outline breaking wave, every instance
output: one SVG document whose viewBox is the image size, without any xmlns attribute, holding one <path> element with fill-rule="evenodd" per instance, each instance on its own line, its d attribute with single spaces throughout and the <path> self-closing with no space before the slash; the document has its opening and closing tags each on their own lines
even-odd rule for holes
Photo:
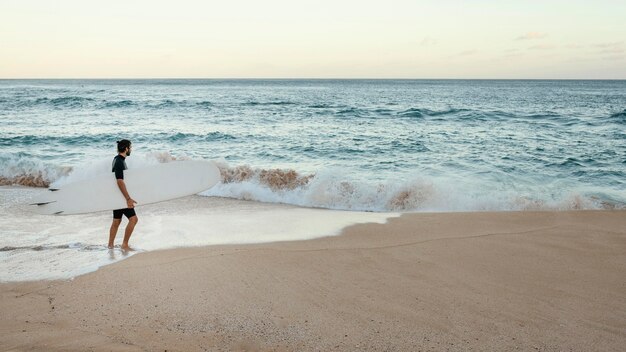
<svg viewBox="0 0 626 352">
<path fill-rule="evenodd" d="M 214 196 L 262 202 L 291 204 L 306 207 L 375 212 L 452 211 L 566 210 L 599 209 L 626 209 L 626 204 L 617 200 L 604 197 L 585 190 L 561 194 L 540 194 L 542 192 L 494 191 L 493 185 L 460 184 L 446 179 L 416 177 L 412 179 L 377 182 L 353 179 L 342 170 L 324 170 L 313 173 L 303 173 L 293 169 L 261 168 L 245 165 L 230 165 L 223 160 L 216 162 L 220 170 L 222 179 L 219 184 L 200 194 L 206 196 Z M 106 158 L 72 168 L 18 160 L 8 161 L 8 167 L 0 172 L 0 185 L 17 185 L 33 187 L 59 187 L 65 184 L 90 178 L 98 174 L 110 171 L 110 159 Z M 128 160 L 129 167 L 134 168 L 189 158 L 174 156 L 167 152 L 139 155 Z"/>
<path fill-rule="evenodd" d="M 48 187 L 52 181 L 68 175 L 72 172 L 72 167 L 65 167 L 48 164 L 28 158 L 16 157 L 8 156 L 10 157 L 0 157 L 0 161 L 3 166 L 0 170 L 0 186 L 15 185 L 31 187 Z"/>
<path fill-rule="evenodd" d="M 248 165 L 230 166 L 224 162 L 218 162 L 222 177 L 222 182 L 201 195 L 216 196 L 264 202 L 292 204 L 307 207 L 377 212 L 382 211 L 406 212 L 417 211 L 498 211 L 521 210 L 569 210 L 626 208 L 626 204 L 591 195 L 575 194 L 565 194 L 557 198 L 551 197 L 543 199 L 538 196 L 532 197 L 514 192 L 495 192 L 487 186 L 482 190 L 470 190 L 468 185 L 453 186 L 446 180 L 416 178 L 404 181 L 374 182 L 347 180 L 341 172 L 336 170 L 327 170 L 313 174 L 303 174 L 291 169 L 272 169 L 254 168 Z"/>
</svg>

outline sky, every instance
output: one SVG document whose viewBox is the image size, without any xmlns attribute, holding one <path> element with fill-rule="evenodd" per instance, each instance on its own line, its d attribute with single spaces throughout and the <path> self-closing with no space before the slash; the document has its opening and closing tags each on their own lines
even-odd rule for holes
<svg viewBox="0 0 626 352">
<path fill-rule="evenodd" d="M 626 79 L 626 0 L 525 0 L 437 0 L 387 0 L 383 1 L 331 0 L 302 1 L 264 0 L 235 0 L 225 1 L 173 0 L 167 1 L 119 0 L 0 0 L 0 78 L 349 78 L 586 79 Z"/>
</svg>

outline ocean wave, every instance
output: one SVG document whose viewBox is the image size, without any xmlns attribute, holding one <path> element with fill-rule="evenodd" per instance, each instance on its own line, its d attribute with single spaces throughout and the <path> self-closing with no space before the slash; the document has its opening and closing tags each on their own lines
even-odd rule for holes
<svg viewBox="0 0 626 352">
<path fill-rule="evenodd" d="M 233 140 L 237 138 L 232 135 L 225 133 L 215 131 L 204 134 L 182 133 L 173 133 L 175 134 L 167 133 L 162 133 L 155 135 L 170 141 L 178 141 L 192 139 L 209 141 Z"/>
<path fill-rule="evenodd" d="M 69 174 L 72 172 L 72 167 L 59 166 L 46 164 L 33 159 L 13 156 L 4 156 L 0 158 L 0 162 L 3 166 L 0 170 L 0 185 L 4 186 L 13 185 L 17 185 L 31 187 L 48 187 L 53 181 Z"/>
<path fill-rule="evenodd" d="M 31 187 L 47 187 L 50 185 L 50 181 L 45 173 L 39 172 L 34 173 L 36 174 L 22 174 L 10 177 L 0 176 L 0 186 L 10 186 L 17 185 Z"/>
<path fill-rule="evenodd" d="M 368 118 L 388 117 L 393 115 L 393 110 L 375 108 L 375 109 L 368 108 L 348 107 L 342 107 L 337 110 L 333 111 L 335 115 L 343 118 L 347 117 Z"/>
<path fill-rule="evenodd" d="M 294 170 L 272 169 L 263 169 L 253 168 L 247 165 L 243 165 L 235 167 L 230 167 L 223 163 L 218 163 L 223 184 L 231 184 L 254 181 L 265 187 L 275 191 L 282 190 L 292 190 L 306 185 L 314 175 L 301 175 Z"/>
<path fill-rule="evenodd" d="M 547 164 L 546 167 L 552 167 L 556 168 L 560 170 L 565 169 L 577 169 L 583 166 L 582 161 L 575 158 L 570 157 L 560 162 Z"/>
<path fill-rule="evenodd" d="M 157 161 L 159 163 L 165 163 L 178 160 L 190 160 L 190 158 L 183 156 L 184 157 L 179 157 L 171 155 L 169 152 L 151 152 L 147 154 L 144 156 L 148 159 L 153 159 Z"/>
<path fill-rule="evenodd" d="M 268 101 L 264 102 L 256 101 L 250 101 L 243 103 L 243 105 L 252 106 L 273 106 L 292 105 L 296 105 L 297 103 L 289 101 Z"/>
<path fill-rule="evenodd" d="M 74 96 L 63 96 L 54 98 L 48 97 L 42 97 L 34 99 L 27 97 L 18 97 L 10 99 L 0 99 L 0 108 L 9 109 L 19 109 L 37 107 L 48 107 L 60 109 L 61 108 L 76 108 L 95 101 L 93 98 Z"/>
<path fill-rule="evenodd" d="M 93 98 L 77 96 L 62 96 L 60 97 L 42 97 L 34 99 L 30 98 L 22 98 L 4 99 L 0 100 L 0 108 L 9 109 L 16 109 L 36 107 L 42 106 L 43 107 L 51 107 L 56 109 L 69 108 L 76 108 L 84 106 L 87 104 L 92 104 L 97 101 Z"/>
<path fill-rule="evenodd" d="M 60 97 L 45 97 L 34 99 L 0 99 L 0 107 L 11 109 L 18 108 L 26 108 L 49 107 L 59 109 L 72 109 L 85 108 L 103 110 L 109 110 L 135 108 L 158 109 L 185 108 L 189 108 L 206 109 L 211 107 L 212 103 L 208 101 L 202 101 L 174 100 L 168 99 L 153 101 L 137 101 L 129 99 L 112 100 L 108 99 L 98 99 L 90 97 L 78 96 L 62 96 Z"/>
<path fill-rule="evenodd" d="M 309 108 L 316 109 L 338 109 L 343 107 L 337 105 L 325 103 L 321 103 L 319 104 L 314 104 L 306 106 Z"/>
<path fill-rule="evenodd" d="M 486 185 L 482 191 L 474 189 L 469 185 L 464 186 L 454 184 L 448 180 L 426 179 L 419 178 L 398 182 L 376 183 L 344 179 L 341 172 L 328 171 L 304 175 L 293 169 L 272 169 L 254 168 L 248 165 L 242 165 L 231 167 L 224 162 L 218 163 L 222 176 L 222 182 L 210 190 L 202 194 L 209 196 L 216 196 L 264 202 L 292 204 L 307 207 L 363 211 L 390 211 L 399 212 L 426 211 L 470 211 L 555 210 L 608 209 L 626 209 L 626 203 L 591 195 L 569 193 L 558 196 L 550 195 L 543 198 L 539 196 L 533 197 L 513 192 L 493 192 L 493 186 Z"/>
<path fill-rule="evenodd" d="M 167 99 L 159 102 L 155 104 L 148 104 L 148 107 L 159 109 L 168 108 L 172 108 L 187 105 L 187 101 L 175 101 Z"/>
<path fill-rule="evenodd" d="M 66 96 L 68 97 L 48 98 L 38 98 L 35 102 L 35 104 L 49 104 L 53 106 L 63 106 L 76 107 L 81 106 L 85 103 L 89 102 L 93 102 L 94 100 L 93 98 L 89 98 L 77 96 Z"/>
<path fill-rule="evenodd" d="M 609 119 L 611 120 L 609 121 L 619 124 L 626 124 L 626 109 L 623 110 L 623 111 L 611 114 Z"/>
<path fill-rule="evenodd" d="M 403 109 L 391 109 L 386 106 L 364 107 L 330 103 L 318 103 L 316 104 L 302 104 L 301 108 L 312 114 L 331 114 L 340 118 L 352 117 L 361 118 L 388 118 L 392 117 L 422 119 L 429 118 L 434 121 L 451 117 L 462 120 L 483 121 L 498 119 L 525 119 L 535 121 L 556 122 L 568 126 L 581 123 L 580 119 L 564 116 L 554 111 L 542 111 L 531 113 L 526 113 L 495 110 L 479 110 L 464 108 L 445 108 L 440 110 L 431 108 L 419 107 L 411 107 Z M 128 109 L 170 110 L 179 109 L 186 111 L 205 111 L 219 107 L 220 103 L 199 99 L 168 99 L 144 100 L 122 97 L 118 99 L 104 98 L 96 98 L 89 96 L 69 95 L 56 97 L 0 99 L 0 109 L 10 110 L 23 108 L 50 107 L 57 109 L 121 110 Z M 298 105 L 298 102 L 286 100 L 274 101 L 242 101 L 237 103 L 241 108 L 248 107 L 274 107 Z M 603 120 L 620 124 L 626 124 L 626 110 L 612 114 Z"/>
<path fill-rule="evenodd" d="M 533 113 L 525 115 L 520 115 L 526 118 L 533 119 L 557 119 L 562 118 L 564 117 L 560 114 L 556 112 L 550 111 L 545 111 L 547 112 L 537 113 Z"/>
<path fill-rule="evenodd" d="M 138 104 L 130 100 L 110 101 L 106 101 L 103 101 L 102 106 L 104 108 L 124 108 L 128 107 L 135 106 Z"/>
<path fill-rule="evenodd" d="M 94 134 L 90 135 L 51 136 L 25 135 L 5 137 L 0 137 L 0 146 L 13 147 L 19 145 L 25 146 L 58 144 L 66 146 L 112 144 L 115 140 L 119 139 L 118 136 L 110 134 Z M 207 141 L 214 141 L 233 140 L 238 138 L 235 136 L 217 131 L 213 131 L 204 134 L 200 134 L 177 132 L 168 133 L 164 132 L 148 135 L 131 135 L 126 137 L 139 142 L 144 141 L 148 141 L 152 142 L 157 141 L 175 142 L 188 140 Z"/>
<path fill-rule="evenodd" d="M 391 109 L 381 108 L 377 108 L 372 111 L 378 115 L 386 116 L 387 115 L 392 115 L 394 112 L 395 111 Z"/>
<path fill-rule="evenodd" d="M 178 108 L 191 109 L 201 109 L 205 110 L 212 107 L 213 103 L 206 101 L 198 101 L 163 99 L 165 100 L 149 101 L 139 101 L 125 100 L 114 102 L 108 102 L 100 105 L 99 108 L 117 109 L 116 108 L 121 109 L 131 107 L 135 107 L 158 110 L 163 109 L 174 109 Z"/>
<path fill-rule="evenodd" d="M 626 209 L 626 202 L 601 196 L 599 192 L 573 191 L 556 194 L 551 193 L 510 191 L 493 191 L 500 186 L 485 184 L 478 186 L 470 182 L 465 184 L 446 179 L 416 177 L 412 179 L 377 182 L 351 179 L 349 174 L 339 170 L 324 170 L 313 173 L 303 173 L 293 169 L 261 168 L 244 165 L 229 166 L 224 160 L 217 162 L 222 178 L 220 183 L 201 195 L 215 196 L 263 202 L 291 204 L 305 207 L 360 211 L 389 212 L 440 211 L 580 210 L 585 209 Z M 23 162 L 8 163 L 11 167 L 2 171 L 0 185 L 18 185 L 34 187 L 59 187 L 65 184 L 86 179 L 110 170 L 110 159 L 105 159 L 70 168 Z M 158 152 L 132 158 L 133 168 L 180 160 L 188 160 L 188 158 L 174 156 L 167 152 Z M 574 159 L 564 163 L 577 163 Z"/>
<path fill-rule="evenodd" d="M 514 112 L 498 110 L 481 110 L 457 108 L 452 108 L 445 110 L 435 111 L 427 109 L 410 109 L 400 113 L 399 116 L 404 116 L 426 118 L 430 118 L 442 120 L 448 117 L 454 117 L 454 119 L 461 121 L 479 122 L 496 121 L 509 121 L 527 124 L 531 124 L 538 127 L 552 128 L 556 126 L 563 126 L 568 127 L 578 125 L 585 122 L 579 118 L 572 116 L 563 115 L 557 112 L 551 111 L 525 112 Z"/>
<path fill-rule="evenodd" d="M 48 136 L 26 135 L 7 137 L 0 137 L 0 146 L 32 145 L 43 144 L 47 145 L 56 143 L 71 146 L 102 143 L 115 140 L 116 136 L 108 134 L 97 134 L 95 135 L 85 135 L 63 136 Z"/>
<path fill-rule="evenodd" d="M 439 111 L 422 108 L 410 108 L 405 110 L 404 110 L 397 113 L 398 116 L 407 117 L 413 117 L 418 118 L 430 116 L 440 116 L 457 114 L 457 113 L 469 111 L 468 109 L 459 109 L 451 108 L 443 110 L 439 110 Z"/>
<path fill-rule="evenodd" d="M 199 107 L 205 108 L 209 108 L 213 106 L 213 103 L 209 101 L 200 101 L 202 102 L 197 102 L 195 105 Z"/>
<path fill-rule="evenodd" d="M 43 107 L 66 108 L 70 109 L 79 108 L 106 109 L 125 109 L 135 107 L 149 109 L 166 109 L 185 108 L 206 110 L 214 106 L 214 103 L 206 100 L 197 101 L 189 100 L 177 100 L 169 99 L 145 101 L 137 101 L 129 99 L 112 100 L 106 99 L 97 99 L 89 97 L 73 96 L 66 96 L 53 98 L 47 97 L 32 99 L 0 99 L 0 105 L 9 108 L 24 108 Z M 241 106 L 278 106 L 295 105 L 298 103 L 286 101 L 264 102 L 250 101 L 252 102 L 242 102 Z"/>
</svg>

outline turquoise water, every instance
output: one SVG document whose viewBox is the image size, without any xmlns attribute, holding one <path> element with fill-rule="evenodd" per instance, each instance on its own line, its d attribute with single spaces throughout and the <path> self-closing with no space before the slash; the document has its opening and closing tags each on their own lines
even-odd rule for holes
<svg viewBox="0 0 626 352">
<path fill-rule="evenodd" d="M 135 153 L 129 159 L 129 168 L 181 158 L 216 160 L 222 169 L 224 181 L 205 195 L 325 208 L 376 211 L 446 211 L 623 208 L 626 203 L 626 81 L 409 80 L 0 80 L 0 179 L 2 183 L 40 186 L 69 182 L 107 171 L 118 139 L 132 139 Z"/>
</svg>

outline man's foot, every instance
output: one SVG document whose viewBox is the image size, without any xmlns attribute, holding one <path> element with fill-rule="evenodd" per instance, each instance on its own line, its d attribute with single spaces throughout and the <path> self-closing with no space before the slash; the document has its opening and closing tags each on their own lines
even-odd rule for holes
<svg viewBox="0 0 626 352">
<path fill-rule="evenodd" d="M 123 251 L 135 251 L 135 249 L 127 245 L 123 245 L 119 248 Z"/>
<path fill-rule="evenodd" d="M 108 245 L 108 249 L 114 249 L 114 246 L 112 245 Z"/>
</svg>

